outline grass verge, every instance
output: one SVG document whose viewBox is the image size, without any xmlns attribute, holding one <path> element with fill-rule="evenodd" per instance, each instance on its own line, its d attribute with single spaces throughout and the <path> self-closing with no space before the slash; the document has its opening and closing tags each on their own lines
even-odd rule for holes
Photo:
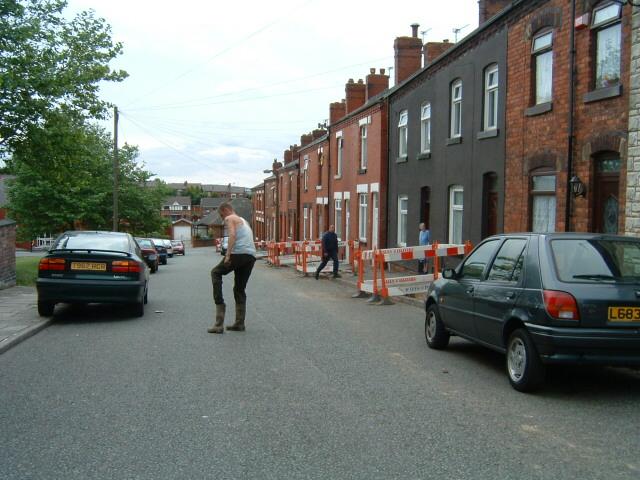
<svg viewBox="0 0 640 480">
<path fill-rule="evenodd" d="M 35 286 L 38 270 L 38 264 L 40 260 L 40 257 L 16 257 L 16 284 L 22 286 Z"/>
</svg>

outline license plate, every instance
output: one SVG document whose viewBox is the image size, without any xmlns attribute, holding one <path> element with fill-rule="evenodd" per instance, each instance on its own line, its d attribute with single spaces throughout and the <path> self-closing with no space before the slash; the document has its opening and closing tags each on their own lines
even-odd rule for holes
<svg viewBox="0 0 640 480">
<path fill-rule="evenodd" d="M 106 263 L 84 262 L 71 262 L 71 270 L 95 271 L 106 271 Z"/>
<path fill-rule="evenodd" d="M 640 322 L 640 307 L 608 307 L 608 320 L 611 322 Z"/>
</svg>

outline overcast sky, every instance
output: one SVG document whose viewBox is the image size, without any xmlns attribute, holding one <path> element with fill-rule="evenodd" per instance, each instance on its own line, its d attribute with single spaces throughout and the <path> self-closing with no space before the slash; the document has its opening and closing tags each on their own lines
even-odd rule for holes
<svg viewBox="0 0 640 480">
<path fill-rule="evenodd" d="M 393 66 L 393 42 L 396 36 L 411 36 L 411 23 L 418 23 L 426 41 L 454 40 L 453 28 L 462 28 L 458 40 L 477 28 L 478 0 L 404 0 L 383 3 L 340 0 L 225 1 L 193 0 L 69 0 L 68 13 L 92 9 L 112 26 L 114 41 L 123 42 L 124 52 L 111 66 L 129 72 L 129 78 L 119 84 L 105 84 L 102 89 L 103 98 L 117 105 L 120 111 L 119 143 L 138 144 L 145 167 L 167 182 L 201 182 L 253 187 L 266 177 L 262 172 L 291 145 L 298 143 L 301 135 L 314 129 L 329 116 L 329 103 L 344 99 L 344 86 L 348 79 L 364 79 L 370 68 L 388 68 Z"/>
</svg>

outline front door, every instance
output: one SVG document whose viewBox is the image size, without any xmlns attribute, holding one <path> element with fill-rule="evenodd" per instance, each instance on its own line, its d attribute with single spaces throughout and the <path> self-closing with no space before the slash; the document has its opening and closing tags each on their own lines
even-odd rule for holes
<svg viewBox="0 0 640 480">
<path fill-rule="evenodd" d="M 379 216 L 378 193 L 373 191 L 372 196 L 372 245 L 371 243 L 373 249 L 378 248 L 378 228 Z"/>
<path fill-rule="evenodd" d="M 617 234 L 619 222 L 619 182 L 621 161 L 618 155 L 608 155 L 596 160 L 595 167 L 594 189 L 593 196 L 594 202 L 592 223 L 594 232 L 601 233 Z"/>
</svg>

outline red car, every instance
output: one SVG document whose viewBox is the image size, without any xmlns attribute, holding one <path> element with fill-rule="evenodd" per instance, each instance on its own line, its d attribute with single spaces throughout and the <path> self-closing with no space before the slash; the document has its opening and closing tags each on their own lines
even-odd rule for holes
<svg viewBox="0 0 640 480">
<path fill-rule="evenodd" d="M 155 273 L 158 269 L 159 265 L 159 256 L 154 243 L 151 239 L 147 238 L 135 238 L 142 252 L 145 261 L 150 269 L 151 273 Z"/>
<path fill-rule="evenodd" d="M 185 247 L 183 241 L 179 240 L 171 240 L 171 242 L 173 249 L 174 254 L 178 254 L 185 255 Z"/>
</svg>

